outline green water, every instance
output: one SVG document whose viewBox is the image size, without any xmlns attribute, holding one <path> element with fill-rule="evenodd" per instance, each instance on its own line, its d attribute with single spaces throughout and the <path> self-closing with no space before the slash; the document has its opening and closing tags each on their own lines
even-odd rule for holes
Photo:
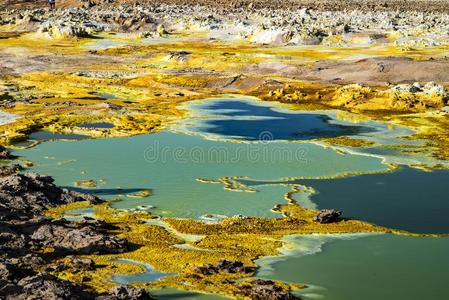
<svg viewBox="0 0 449 300">
<path fill-rule="evenodd" d="M 120 208 L 133 208 L 140 205 L 151 205 L 156 206 L 155 212 L 163 216 L 196 217 L 209 213 L 229 215 L 239 214 L 274 217 L 278 215 L 269 211 L 276 204 L 285 202 L 284 194 L 292 188 L 281 185 L 259 187 L 255 193 L 230 191 L 223 188 L 223 184 L 198 183 L 197 178 L 216 179 L 222 177 L 242 176 L 256 180 L 276 180 L 294 177 L 308 177 L 331 176 L 351 172 L 362 172 L 387 169 L 379 158 L 354 155 L 342 155 L 332 150 L 308 143 L 296 143 L 280 142 L 251 144 L 222 142 L 207 140 L 200 137 L 168 132 L 159 133 L 128 138 L 85 140 L 75 142 L 65 141 L 55 141 L 43 143 L 33 148 L 14 153 L 36 162 L 33 171 L 50 174 L 55 178 L 57 184 L 70 187 L 78 180 L 94 179 L 98 182 L 97 188 L 85 190 L 89 192 L 98 192 L 100 196 L 107 198 L 122 198 L 127 200 L 116 204 Z M 153 195 L 147 198 L 139 199 L 123 197 L 124 193 L 131 193 L 144 188 L 153 189 Z"/>
<path fill-rule="evenodd" d="M 311 287 L 299 292 L 303 299 L 355 300 L 400 299 L 414 300 L 431 299 L 446 299 L 449 294 L 449 286 L 447 282 L 449 275 L 449 257 L 446 252 L 449 247 L 449 238 L 421 238 L 387 235 L 373 235 L 353 237 L 325 237 L 321 236 L 296 238 L 297 245 L 309 245 L 308 251 L 299 251 L 272 263 L 260 271 L 260 277 L 308 284 Z"/>
</svg>

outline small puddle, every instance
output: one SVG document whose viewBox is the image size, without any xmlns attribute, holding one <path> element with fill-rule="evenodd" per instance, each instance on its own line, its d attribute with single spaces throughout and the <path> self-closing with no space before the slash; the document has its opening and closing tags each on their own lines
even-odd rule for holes
<svg viewBox="0 0 449 300">
<path fill-rule="evenodd" d="M 115 95 L 106 93 L 100 93 L 102 94 L 98 94 L 98 96 L 104 99 L 115 99 L 119 98 Z"/>
<path fill-rule="evenodd" d="M 3 112 L 0 111 L 0 125 L 2 125 L 14 122 L 18 117 L 18 116 L 9 113 Z"/>
<path fill-rule="evenodd" d="M 64 212 L 63 218 L 69 221 L 78 221 L 82 220 L 86 217 L 91 218 L 95 218 L 95 216 L 94 209 L 90 208 L 82 208 L 84 209 L 80 209 L 68 210 Z"/>
<path fill-rule="evenodd" d="M 92 128 L 107 129 L 116 127 L 111 123 L 101 122 L 99 123 L 86 123 L 78 125 L 77 126 L 77 127 L 82 128 Z"/>
<path fill-rule="evenodd" d="M 174 275 L 174 273 L 169 273 L 159 272 L 154 269 L 151 265 L 133 260 L 129 259 L 118 259 L 114 262 L 127 263 L 142 266 L 145 270 L 144 272 L 136 274 L 126 274 L 114 275 L 111 280 L 116 283 L 122 284 L 137 283 L 145 283 L 159 280 L 161 278 Z"/>
<path fill-rule="evenodd" d="M 181 239 L 187 242 L 196 242 L 201 240 L 201 239 L 205 237 L 202 235 L 188 234 L 180 232 L 173 228 L 162 220 L 160 219 L 151 219 L 147 221 L 147 224 L 156 225 L 161 227 L 165 229 L 176 237 Z"/>
</svg>

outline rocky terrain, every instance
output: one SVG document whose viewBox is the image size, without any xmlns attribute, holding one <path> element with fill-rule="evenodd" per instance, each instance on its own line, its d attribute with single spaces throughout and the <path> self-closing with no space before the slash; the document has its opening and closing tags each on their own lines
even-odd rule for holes
<svg viewBox="0 0 449 300">
<path fill-rule="evenodd" d="M 73 222 L 62 219 L 53 219 L 42 215 L 44 210 L 58 205 L 87 200 L 95 204 L 101 201 L 93 195 L 83 194 L 54 186 L 52 177 L 31 173 L 20 173 L 21 168 L 17 165 L 0 165 L 0 299 L 151 299 L 150 295 L 145 290 L 127 286 L 119 286 L 112 289 L 107 293 L 101 294 L 87 290 L 83 287 L 51 275 L 68 267 L 76 270 L 90 269 L 98 267 L 91 260 L 72 258 L 71 267 L 53 263 L 55 259 L 62 257 L 70 258 L 70 255 L 101 253 L 119 253 L 128 250 L 128 242 L 109 233 L 114 227 L 104 222 L 88 219 L 77 222 Z"/>
<path fill-rule="evenodd" d="M 367 10 L 391 10 L 414 11 L 438 11 L 447 12 L 447 0 L 329 0 L 286 0 L 282 1 L 260 0 L 218 0 L 214 1 L 208 0 L 195 0 L 195 4 L 204 6 L 217 7 L 238 8 L 238 7 L 258 9 L 266 8 L 275 9 L 289 9 L 302 6 L 319 10 L 325 10 L 336 11 L 352 9 Z M 72 7 L 101 5 L 102 4 L 115 5 L 134 2 L 131 0 L 61 0 L 57 2 L 57 7 L 65 8 Z M 47 1 L 41 0 L 1 0 L 0 7 L 12 7 L 16 8 L 33 7 L 47 7 Z M 138 3 L 157 4 L 186 5 L 192 5 L 192 1 L 186 0 L 145 0 Z"/>
<path fill-rule="evenodd" d="M 140 246 L 133 243 L 133 248 L 128 240 L 114 235 L 124 230 L 122 225 L 117 226 L 105 221 L 84 217 L 80 220 L 70 221 L 63 218 L 54 218 L 43 215 L 45 210 L 82 201 L 95 205 L 104 202 L 95 196 L 77 192 L 56 186 L 51 177 L 25 171 L 18 165 L 0 165 L 0 299 L 81 299 L 112 300 L 135 300 L 154 299 L 145 289 L 126 285 L 114 285 L 106 292 L 97 292 L 86 284 L 92 280 L 89 275 L 104 267 L 87 257 L 99 257 L 103 255 L 125 254 L 125 252 L 134 251 Z M 225 282 L 235 290 L 236 295 L 253 299 L 299 299 L 292 295 L 286 286 L 273 281 L 251 280 L 243 282 L 230 280 Z M 253 275 L 257 267 L 247 265 L 239 261 L 220 260 L 217 264 L 207 264 L 193 268 L 195 278 L 209 282 L 207 277 L 228 274 L 236 277 Z M 60 274 L 76 274 L 82 278 L 76 283 L 61 278 Z"/>
<path fill-rule="evenodd" d="M 204 31 L 215 33 L 214 38 L 249 40 L 258 44 L 290 44 L 295 45 L 344 44 L 355 38 L 364 39 L 366 44 L 382 40 L 386 41 L 391 31 L 396 34 L 395 41 L 398 45 L 409 46 L 435 46 L 448 40 L 449 18 L 447 13 L 438 10 L 428 11 L 424 10 L 410 11 L 406 9 L 372 10 L 364 11 L 358 7 L 348 6 L 352 11 L 338 10 L 326 1 L 317 3 L 328 3 L 316 10 L 315 5 L 303 4 L 299 0 L 298 5 L 290 4 L 288 9 L 273 8 L 269 5 L 248 4 L 250 8 L 244 5 L 205 6 L 154 4 L 150 2 L 149 4 L 119 5 L 101 4 L 97 6 L 87 5 L 54 11 L 41 8 L 17 9 L 4 9 L 0 15 L 0 25 L 9 25 L 17 32 L 36 31 L 44 36 L 56 38 L 67 37 L 88 37 L 100 32 L 108 31 L 121 32 L 138 32 L 145 36 L 158 36 L 170 33 Z M 408 1 L 389 1 L 388 5 L 408 7 Z M 353 1 L 341 1 L 341 3 L 353 3 Z M 364 32 L 363 37 L 357 36 Z"/>
<path fill-rule="evenodd" d="M 97 197 L 60 188 L 54 185 L 52 177 L 31 173 L 20 173 L 21 167 L 17 165 L 0 165 L 0 276 L 0 299 L 92 299 L 143 300 L 152 298 L 145 290 L 126 285 L 119 285 L 112 288 L 106 293 L 98 293 L 86 288 L 86 286 L 73 284 L 54 275 L 62 271 L 76 273 L 86 271 L 93 271 L 98 267 L 93 260 L 86 258 L 78 258 L 73 255 L 88 254 L 114 254 L 127 251 L 129 246 L 126 240 L 110 234 L 116 227 L 103 221 L 87 218 L 80 221 L 68 221 L 64 219 L 54 219 L 41 215 L 44 210 L 56 206 L 81 201 L 88 201 L 95 205 L 101 202 Z M 296 299 L 273 281 L 257 281 L 235 284 L 242 294 L 254 299 Z M 211 264 L 196 268 L 194 271 L 206 275 L 222 272 L 231 273 L 253 273 L 256 267 L 249 267 L 238 261 L 230 261 L 222 260 L 216 266 Z M 66 264 L 55 263 L 55 259 L 65 257 Z M 83 277 L 83 281 L 89 281 L 89 277 Z"/>
</svg>

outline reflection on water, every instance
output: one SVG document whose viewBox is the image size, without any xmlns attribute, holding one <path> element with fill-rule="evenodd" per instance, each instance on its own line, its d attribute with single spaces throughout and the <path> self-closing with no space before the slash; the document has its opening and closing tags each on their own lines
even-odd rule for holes
<svg viewBox="0 0 449 300">
<path fill-rule="evenodd" d="M 189 112 L 187 118 L 176 123 L 171 130 L 192 135 L 199 135 L 208 139 L 217 140 L 250 142 L 291 141 L 298 142 L 312 140 L 316 143 L 326 147 L 330 146 L 344 153 L 355 153 L 370 156 L 381 157 L 387 163 L 406 165 L 424 165 L 428 166 L 443 165 L 449 166 L 448 162 L 431 157 L 424 153 L 416 153 L 416 146 L 422 145 L 422 141 L 417 141 L 401 138 L 409 136 L 415 132 L 402 126 L 393 126 L 356 115 L 350 116 L 346 113 L 332 110 L 312 111 L 298 111 L 290 109 L 289 106 L 281 105 L 271 102 L 264 102 L 252 97 L 231 96 L 224 98 L 219 98 L 191 101 L 181 106 Z M 332 137 L 348 137 L 365 140 L 375 144 L 370 147 L 349 147 L 330 145 L 318 139 Z"/>
<path fill-rule="evenodd" d="M 30 140 L 44 141 L 59 140 L 76 140 L 90 138 L 90 137 L 86 135 L 74 134 L 67 134 L 55 133 L 47 131 L 38 131 L 30 134 L 29 137 Z"/>
<path fill-rule="evenodd" d="M 206 111 L 212 111 L 216 114 L 220 115 L 221 119 L 204 120 L 204 125 L 198 128 L 199 131 L 247 140 L 257 140 L 263 137 L 264 132 L 270 132 L 272 140 L 304 140 L 316 138 L 341 136 L 342 135 L 351 135 L 376 131 L 371 127 L 334 124 L 330 123 L 331 119 L 328 115 L 304 113 L 291 111 L 287 112 L 273 109 L 271 106 L 256 105 L 253 103 L 237 100 L 229 100 L 215 101 L 211 104 L 206 104 L 201 108 Z"/>
<path fill-rule="evenodd" d="M 258 102 L 248 96 L 240 98 L 222 98 L 196 101 L 186 104 L 185 108 L 190 110 L 192 117 L 175 125 L 175 130 L 223 139 L 233 139 L 249 141 L 294 140 L 305 140 L 317 138 L 342 136 L 376 132 L 377 128 L 369 124 L 357 125 L 337 120 L 329 115 L 322 113 L 312 113 L 289 110 L 271 103 Z"/>
<path fill-rule="evenodd" d="M 449 211 L 448 190 L 449 170 L 437 170 L 429 172 L 405 167 L 393 173 L 374 174 L 330 180 L 302 180 L 301 183 L 312 187 L 318 191 L 312 198 L 319 208 L 330 207 L 335 207 L 344 211 L 345 216 L 364 220 L 385 226 L 402 229 L 414 232 L 439 233 L 449 233 L 449 219 L 447 215 Z"/>
</svg>

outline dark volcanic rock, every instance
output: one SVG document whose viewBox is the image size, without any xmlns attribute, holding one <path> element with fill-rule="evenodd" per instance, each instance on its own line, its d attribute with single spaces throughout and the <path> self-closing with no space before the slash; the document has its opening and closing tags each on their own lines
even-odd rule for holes
<svg viewBox="0 0 449 300">
<path fill-rule="evenodd" d="M 24 278 L 17 283 L 22 289 L 22 293 L 16 296 L 11 297 L 11 299 L 93 299 L 93 295 L 85 291 L 79 286 L 74 285 L 69 282 L 45 273 L 40 273 L 34 276 Z"/>
<path fill-rule="evenodd" d="M 84 258 L 74 258 L 72 261 L 72 265 L 74 269 L 81 271 L 85 271 L 94 270 L 95 268 L 95 263 L 92 259 Z"/>
<path fill-rule="evenodd" d="M 100 253 L 119 253 L 127 250 L 127 240 L 114 236 L 104 234 L 98 231 L 92 226 L 88 224 L 71 222 L 64 220 L 56 220 L 37 227 L 30 237 L 33 242 L 37 242 L 41 246 L 50 246 L 54 248 L 56 252 L 61 253 L 87 254 Z"/>
<path fill-rule="evenodd" d="M 17 165 L 2 166 L 0 168 L 0 299 L 95 299 L 100 296 L 104 299 L 151 299 L 148 293 L 144 290 L 126 286 L 113 290 L 108 294 L 100 294 L 85 291 L 85 287 L 58 278 L 41 271 L 57 272 L 69 269 L 74 272 L 93 270 L 96 266 L 92 260 L 73 257 L 68 265 L 52 262 L 53 259 L 69 254 L 119 253 L 128 249 L 128 241 L 109 233 L 115 226 L 108 223 L 90 218 L 76 222 L 63 219 L 54 219 L 40 215 L 44 210 L 59 205 L 79 201 L 88 201 L 95 203 L 102 201 L 94 196 L 60 188 L 53 183 L 53 178 L 35 173 L 20 174 L 21 167 Z M 51 246 L 54 250 L 49 257 L 42 254 L 43 250 Z"/>
<path fill-rule="evenodd" d="M 128 285 L 120 285 L 114 287 L 110 289 L 106 295 L 103 295 L 96 298 L 98 300 L 145 300 L 154 299 L 146 290 L 142 288 L 138 288 Z"/>
<path fill-rule="evenodd" d="M 253 281 L 249 283 L 248 282 L 242 283 L 236 283 L 236 285 L 242 292 L 246 296 L 252 299 L 257 300 L 291 300 L 300 299 L 278 285 L 274 282 L 270 280 L 263 280 L 259 279 Z"/>
<path fill-rule="evenodd" d="M 19 173 L 22 169 L 23 168 L 19 165 L 17 164 L 14 164 L 10 165 L 0 165 L 0 177 L 2 177 L 10 175 Z"/>
<path fill-rule="evenodd" d="M 341 220 L 340 218 L 342 214 L 342 212 L 331 209 L 323 209 L 314 217 L 314 221 L 321 223 L 330 223 L 337 222 Z"/>
<path fill-rule="evenodd" d="M 29 217 L 33 214 L 55 206 L 80 201 L 89 201 L 93 203 L 99 203 L 101 200 L 95 196 L 81 193 L 57 187 L 50 176 L 40 175 L 36 173 L 19 174 L 20 168 L 14 165 L 12 166 L 2 166 L 0 169 L 0 219 L 21 216 L 25 216 Z"/>
<path fill-rule="evenodd" d="M 234 261 L 222 260 L 217 264 L 215 265 L 211 264 L 207 264 L 203 266 L 194 268 L 193 271 L 204 275 L 210 275 L 215 274 L 220 272 L 231 273 L 250 273 L 255 272 L 256 268 L 256 267 L 245 266 L 242 262 L 238 261 Z"/>
<path fill-rule="evenodd" d="M 14 157 L 10 154 L 9 150 L 0 145 L 0 159 L 11 159 Z"/>
<path fill-rule="evenodd" d="M 5 254 L 9 253 L 14 256 L 17 255 L 25 255 L 26 251 L 27 241 L 26 237 L 18 233 L 11 230 L 0 222 L 0 252 Z"/>
</svg>

